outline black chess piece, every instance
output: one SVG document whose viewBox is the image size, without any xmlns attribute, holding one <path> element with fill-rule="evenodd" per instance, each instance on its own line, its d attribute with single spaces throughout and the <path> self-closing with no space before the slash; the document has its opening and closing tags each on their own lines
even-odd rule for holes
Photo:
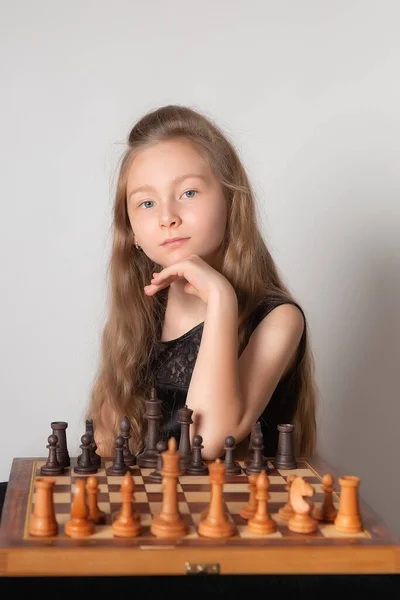
<svg viewBox="0 0 400 600">
<path fill-rule="evenodd" d="M 245 470 L 246 474 L 259 473 L 262 471 L 269 472 L 266 460 L 263 455 L 263 450 L 264 448 L 262 435 L 255 435 L 253 442 L 253 461 L 249 462 Z"/>
<path fill-rule="evenodd" d="M 130 467 L 125 464 L 123 453 L 124 449 L 124 439 L 122 436 L 118 436 L 115 441 L 115 454 L 113 462 L 111 466 L 106 469 L 106 474 L 111 475 L 120 476 L 125 474 L 126 472 L 131 471 Z"/>
<path fill-rule="evenodd" d="M 178 410 L 178 421 L 180 424 L 180 434 L 178 451 L 180 452 L 181 458 L 180 462 L 182 471 L 183 471 L 191 464 L 192 460 L 192 453 L 190 441 L 190 426 L 193 422 L 192 418 L 193 410 L 189 408 L 185 405 L 184 407 Z"/>
<path fill-rule="evenodd" d="M 98 467 L 92 463 L 91 458 L 91 450 L 92 438 L 89 433 L 82 434 L 80 448 L 82 449 L 82 453 L 79 461 L 74 468 L 74 472 L 81 474 L 93 474 L 98 471 Z"/>
<path fill-rule="evenodd" d="M 55 421 L 51 423 L 52 433 L 57 436 L 58 440 L 57 455 L 57 459 L 60 465 L 64 467 L 70 467 L 70 458 L 67 445 L 66 432 L 67 426 L 68 428 L 68 423 L 63 421 Z"/>
<path fill-rule="evenodd" d="M 203 460 L 201 455 L 201 451 L 203 447 L 202 443 L 203 441 L 202 436 L 198 435 L 194 435 L 192 442 L 192 459 L 191 463 L 187 466 L 185 471 L 185 475 L 206 475 L 210 472 L 207 465 Z"/>
<path fill-rule="evenodd" d="M 156 449 L 158 453 L 157 466 L 155 471 L 151 472 L 149 476 L 150 479 L 157 482 L 161 482 L 163 477 L 161 471 L 163 464 L 163 460 L 162 453 L 168 449 L 168 443 L 164 440 L 159 440 L 156 445 Z"/>
<path fill-rule="evenodd" d="M 156 468 L 157 466 L 158 454 L 156 449 L 156 445 L 159 440 L 160 423 L 162 418 L 161 400 L 157 398 L 155 388 L 152 388 L 150 400 L 145 400 L 146 408 L 145 417 L 148 422 L 148 428 L 146 437 L 145 448 L 136 458 L 136 462 L 139 467 L 152 468 Z"/>
<path fill-rule="evenodd" d="M 245 465 L 246 467 L 253 462 L 253 447 L 254 437 L 262 435 L 261 426 L 261 425 L 260 421 L 257 421 L 252 427 L 249 443 L 248 450 L 248 454 L 245 460 Z"/>
<path fill-rule="evenodd" d="M 225 447 L 224 445 L 225 453 L 224 461 L 225 467 L 225 474 L 239 474 L 243 471 L 241 467 L 234 459 L 234 451 L 236 448 L 235 443 L 235 439 L 232 435 L 225 438 Z"/>
<path fill-rule="evenodd" d="M 57 457 L 58 436 L 52 433 L 48 438 L 48 444 L 46 447 L 49 449 L 48 458 L 45 464 L 41 467 L 40 471 L 40 475 L 45 476 L 62 475 L 64 472 L 64 466 L 59 463 Z"/>
<path fill-rule="evenodd" d="M 89 435 L 91 439 L 90 444 L 90 455 L 91 463 L 100 468 L 101 462 L 101 457 L 96 453 L 97 447 L 94 437 L 94 431 L 93 422 L 91 419 L 87 419 L 85 423 L 85 434 Z M 82 456 L 80 454 L 77 458 L 77 463 L 79 466 Z"/>
<path fill-rule="evenodd" d="M 100 467 L 101 463 L 101 457 L 96 453 L 97 447 L 94 436 L 94 430 L 93 419 L 88 419 L 90 420 L 86 420 L 86 433 L 89 433 L 91 436 L 91 462 L 97 466 L 98 467 Z"/>
<path fill-rule="evenodd" d="M 279 433 L 277 450 L 274 462 L 277 469 L 287 470 L 288 469 L 296 469 L 297 465 L 296 459 L 294 454 L 293 435 L 294 426 L 291 424 L 279 424 L 277 427 Z"/>
<path fill-rule="evenodd" d="M 126 415 L 121 419 L 120 428 L 120 433 L 124 440 L 124 450 L 123 454 L 124 458 L 125 465 L 131 466 L 136 464 L 136 457 L 130 452 L 129 444 L 131 425 L 130 421 Z"/>
</svg>

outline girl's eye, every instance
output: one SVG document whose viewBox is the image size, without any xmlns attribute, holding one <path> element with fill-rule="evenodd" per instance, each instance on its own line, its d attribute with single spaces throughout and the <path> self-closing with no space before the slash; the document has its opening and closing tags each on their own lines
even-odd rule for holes
<svg viewBox="0 0 400 600">
<path fill-rule="evenodd" d="M 196 194 L 199 192 L 196 190 L 189 190 L 183 193 L 185 194 L 182 195 L 188 194 L 192 194 L 192 193 Z M 154 201 L 146 200 L 148 201 L 145 201 L 140 204 L 139 203 L 139 207 L 141 207 L 147 203 L 150 203 Z M 192 195 L 188 198 L 190 199 L 195 197 L 196 196 Z M 144 207 L 147 208 L 152 208 L 150 207 Z"/>
<path fill-rule="evenodd" d="M 194 192 L 195 194 L 199 193 L 195 190 L 189 190 L 183 193 L 185 194 L 182 195 L 187 194 Z M 190 196 L 190 198 L 194 198 L 194 196 Z"/>
<path fill-rule="evenodd" d="M 154 202 L 152 201 L 145 201 L 138 206 L 141 207 L 145 204 L 149 202 Z"/>
</svg>

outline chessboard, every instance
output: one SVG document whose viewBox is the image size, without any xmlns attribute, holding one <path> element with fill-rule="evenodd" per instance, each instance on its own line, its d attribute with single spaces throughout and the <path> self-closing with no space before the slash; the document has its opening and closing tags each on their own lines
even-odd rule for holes
<svg viewBox="0 0 400 600">
<path fill-rule="evenodd" d="M 311 533 L 295 533 L 289 529 L 287 518 L 282 518 L 281 510 L 288 501 L 288 479 L 291 474 L 299 477 L 311 485 L 314 491 L 312 502 L 315 510 L 324 502 L 323 476 L 329 473 L 333 478 L 332 502 L 337 510 L 340 505 L 340 486 L 332 468 L 319 457 L 297 459 L 294 469 L 276 468 L 273 458 L 267 458 L 268 472 L 268 512 L 276 524 L 276 531 L 268 534 L 255 533 L 249 530 L 248 520 L 240 514 L 249 501 L 249 480 L 243 460 L 238 462 L 242 470 L 239 474 L 224 474 L 223 500 L 227 517 L 234 526 L 234 534 L 224 538 L 211 538 L 200 535 L 198 529 L 201 516 L 210 506 L 210 475 L 180 475 L 177 481 L 177 496 L 179 511 L 187 527 L 186 533 L 174 539 L 160 539 L 151 532 L 151 521 L 161 510 L 163 499 L 163 484 L 151 478 L 154 469 L 132 465 L 131 470 L 134 486 L 134 508 L 140 519 L 140 533 L 134 537 L 122 538 L 114 535 L 112 524 L 121 509 L 121 485 L 124 477 L 110 475 L 106 472 L 113 460 L 103 459 L 95 475 L 98 485 L 97 498 L 98 508 L 105 514 L 103 522 L 97 523 L 89 536 L 74 538 L 65 534 L 65 525 L 71 518 L 71 507 L 77 480 L 90 477 L 74 472 L 77 460 L 74 456 L 62 475 L 52 476 L 55 481 L 53 499 L 58 530 L 55 535 L 37 537 L 30 534 L 29 527 L 35 507 L 36 493 L 35 483 L 46 458 L 15 458 L 12 466 L 0 530 L 0 563 L 2 575 L 100 575 L 228 573 L 235 574 L 297 573 L 398 573 L 400 562 L 399 542 L 374 512 L 360 499 L 361 530 L 356 533 L 339 532 L 333 522 L 319 521 L 317 530 Z"/>
</svg>

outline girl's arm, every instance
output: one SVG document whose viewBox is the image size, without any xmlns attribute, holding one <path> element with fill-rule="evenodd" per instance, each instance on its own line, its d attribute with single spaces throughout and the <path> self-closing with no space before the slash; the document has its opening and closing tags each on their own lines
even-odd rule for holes
<svg viewBox="0 0 400 600">
<path fill-rule="evenodd" d="M 193 411 L 193 432 L 202 435 L 204 448 L 202 454 L 205 459 L 213 459 L 220 454 L 226 437 L 235 431 L 242 418 L 243 406 L 240 390 L 238 371 L 238 307 L 236 294 L 233 289 L 225 288 L 211 295 L 208 300 L 205 319 L 200 347 L 188 390 L 186 403 Z"/>
<path fill-rule="evenodd" d="M 203 458 L 212 460 L 222 455 L 225 437 L 232 435 L 238 443 L 248 435 L 252 426 L 263 411 L 290 361 L 296 353 L 304 329 L 304 319 L 298 308 L 290 304 L 281 305 L 270 312 L 255 329 L 242 355 L 238 358 L 238 308 L 236 294 L 224 289 L 209 298 L 200 348 L 188 391 L 186 403 L 193 411 L 194 431 L 203 437 Z"/>
</svg>

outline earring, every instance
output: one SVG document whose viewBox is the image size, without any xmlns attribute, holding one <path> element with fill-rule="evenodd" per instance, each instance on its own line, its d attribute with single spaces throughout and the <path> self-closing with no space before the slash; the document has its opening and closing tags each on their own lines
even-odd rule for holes
<svg viewBox="0 0 400 600">
<path fill-rule="evenodd" d="M 142 249 L 140 245 L 136 242 L 134 244 L 136 249 L 140 250 Z"/>
</svg>

